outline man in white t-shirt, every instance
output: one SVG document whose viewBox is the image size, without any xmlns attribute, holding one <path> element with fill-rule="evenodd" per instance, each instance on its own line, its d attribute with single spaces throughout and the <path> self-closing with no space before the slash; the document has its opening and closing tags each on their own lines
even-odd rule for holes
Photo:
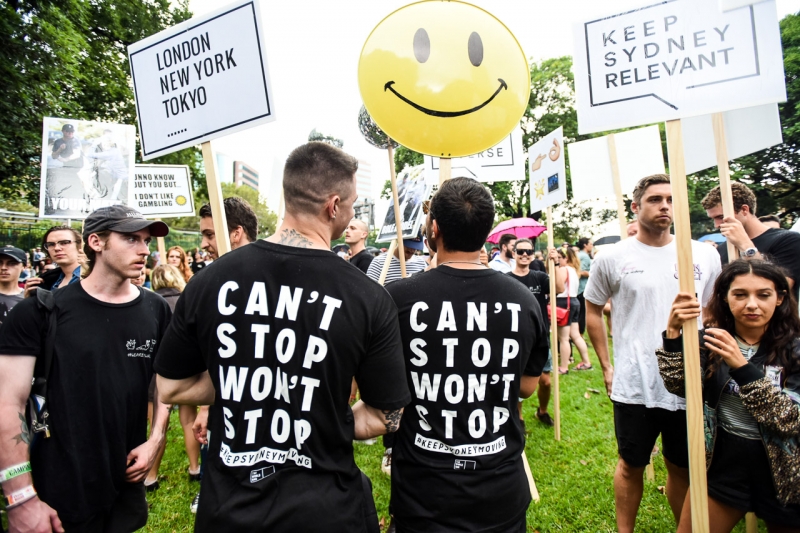
<svg viewBox="0 0 800 533">
<path fill-rule="evenodd" d="M 670 232 L 673 217 L 671 188 L 668 175 L 658 174 L 641 179 L 633 192 L 632 210 L 638 215 L 638 233 L 606 250 L 595 259 L 584 295 L 587 305 L 587 328 L 602 367 L 607 391 L 614 405 L 615 432 L 618 444 L 619 459 L 614 478 L 615 500 L 618 530 L 622 533 L 632 532 L 643 492 L 643 474 L 658 436 L 662 436 L 663 453 L 668 474 L 666 495 L 678 524 L 689 481 L 685 401 L 667 391 L 659 374 L 655 351 L 661 344 L 661 332 L 665 329 L 672 303 L 679 290 L 676 243 Z M 692 240 L 696 292 L 705 307 L 713 291 L 713 285 L 721 270 L 719 254 L 710 247 Z M 616 373 L 610 362 L 607 337 L 603 320 L 603 306 L 611 298 Z"/>
<path fill-rule="evenodd" d="M 515 267 L 515 262 L 513 258 L 513 250 L 514 250 L 517 238 L 514 234 L 507 233 L 502 235 L 499 240 L 498 243 L 500 250 L 496 257 L 489 262 L 489 266 L 494 270 L 503 273 L 510 273 Z"/>
</svg>

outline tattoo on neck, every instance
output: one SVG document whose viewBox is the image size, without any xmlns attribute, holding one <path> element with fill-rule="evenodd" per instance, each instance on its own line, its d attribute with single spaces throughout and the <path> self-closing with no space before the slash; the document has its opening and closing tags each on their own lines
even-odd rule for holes
<svg viewBox="0 0 800 533">
<path fill-rule="evenodd" d="M 384 425 L 385 425 L 386 431 L 388 433 L 396 432 L 399 428 L 400 422 L 402 415 L 402 409 L 397 409 L 395 410 L 382 410 L 382 412 L 386 421 Z"/>
<path fill-rule="evenodd" d="M 302 248 L 309 248 L 313 246 L 312 242 L 300 233 L 294 229 L 286 229 L 281 232 L 280 237 L 279 244 Z"/>
</svg>

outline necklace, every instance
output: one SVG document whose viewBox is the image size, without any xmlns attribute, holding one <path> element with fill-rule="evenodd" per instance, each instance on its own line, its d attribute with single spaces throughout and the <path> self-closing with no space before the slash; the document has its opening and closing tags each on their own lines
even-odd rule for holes
<svg viewBox="0 0 800 533">
<path fill-rule="evenodd" d="M 440 263 L 436 266 L 443 266 L 449 264 L 459 263 L 466 264 L 471 264 L 475 265 L 484 266 L 479 262 L 481 261 L 476 262 L 464 261 L 445 261 L 447 262 Z"/>
<path fill-rule="evenodd" d="M 749 347 L 755 346 L 761 343 L 758 341 L 751 343 L 746 340 L 742 337 L 740 335 L 736 334 L 736 338 Z"/>
</svg>

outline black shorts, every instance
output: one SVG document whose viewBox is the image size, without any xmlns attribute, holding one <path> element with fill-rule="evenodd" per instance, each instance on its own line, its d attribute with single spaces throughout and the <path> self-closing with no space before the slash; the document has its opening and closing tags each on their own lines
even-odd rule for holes
<svg viewBox="0 0 800 533">
<path fill-rule="evenodd" d="M 777 499 L 767 455 L 761 440 L 752 440 L 739 437 L 718 429 L 712 461 L 707 475 L 709 496 L 726 505 L 744 512 L 753 512 L 763 520 L 777 524 L 797 526 L 800 522 L 800 506 L 796 505 L 782 506 Z"/>
<path fill-rule="evenodd" d="M 148 504 L 146 500 L 144 484 L 140 482 L 130 484 L 126 483 L 120 491 L 111 508 L 104 512 L 98 513 L 82 523 L 70 523 L 62 520 L 65 531 L 69 533 L 131 533 L 145 526 L 148 518 Z"/>
<path fill-rule="evenodd" d="M 579 322 L 580 312 L 580 301 L 575 297 L 571 297 L 569 305 L 569 317 L 568 324 Z M 564 309 L 567 309 L 567 298 L 561 297 L 557 297 L 557 307 Z"/>
<path fill-rule="evenodd" d="M 643 405 L 614 402 L 614 422 L 619 455 L 629 466 L 641 468 L 650 463 L 651 454 L 659 434 L 662 435 L 663 456 L 677 467 L 689 468 L 686 412 L 683 410 L 671 411 L 659 408 L 649 408 Z"/>
</svg>

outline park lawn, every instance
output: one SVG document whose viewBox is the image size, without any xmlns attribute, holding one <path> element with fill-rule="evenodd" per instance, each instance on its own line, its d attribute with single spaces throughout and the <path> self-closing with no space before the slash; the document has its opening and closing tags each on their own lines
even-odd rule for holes
<svg viewBox="0 0 800 533">
<path fill-rule="evenodd" d="M 595 354 L 591 352 L 594 370 L 581 372 L 573 371 L 561 377 L 562 413 L 562 441 L 554 441 L 552 428 L 546 427 L 535 419 L 536 396 L 525 402 L 524 414 L 528 430 L 526 450 L 541 498 L 538 504 L 532 502 L 527 514 L 529 532 L 612 532 L 616 530 L 613 490 L 613 474 L 616 462 L 616 444 L 614 435 L 612 406 L 604 391 L 602 376 Z M 188 462 L 185 457 L 177 412 L 172 412 L 167 450 L 161 468 L 161 488 L 148 498 L 151 504 L 149 521 L 145 531 L 158 532 L 192 531 L 194 519 L 188 507 L 200 485 L 186 481 Z M 665 484 L 666 472 L 661 455 L 655 459 L 655 481 L 645 481 L 644 495 L 637 522 L 637 531 L 661 533 L 675 530 L 673 519 L 665 496 L 658 489 Z M 372 446 L 359 443 L 354 444 L 356 462 L 372 480 L 378 512 L 384 524 L 389 526 L 388 508 L 390 493 L 390 478 L 380 471 L 380 462 L 383 451 L 380 441 Z M 744 533 L 744 526 L 740 524 L 734 531 Z M 762 522 L 759 529 L 766 531 Z M 588 389 L 600 391 L 597 395 Z"/>
</svg>

